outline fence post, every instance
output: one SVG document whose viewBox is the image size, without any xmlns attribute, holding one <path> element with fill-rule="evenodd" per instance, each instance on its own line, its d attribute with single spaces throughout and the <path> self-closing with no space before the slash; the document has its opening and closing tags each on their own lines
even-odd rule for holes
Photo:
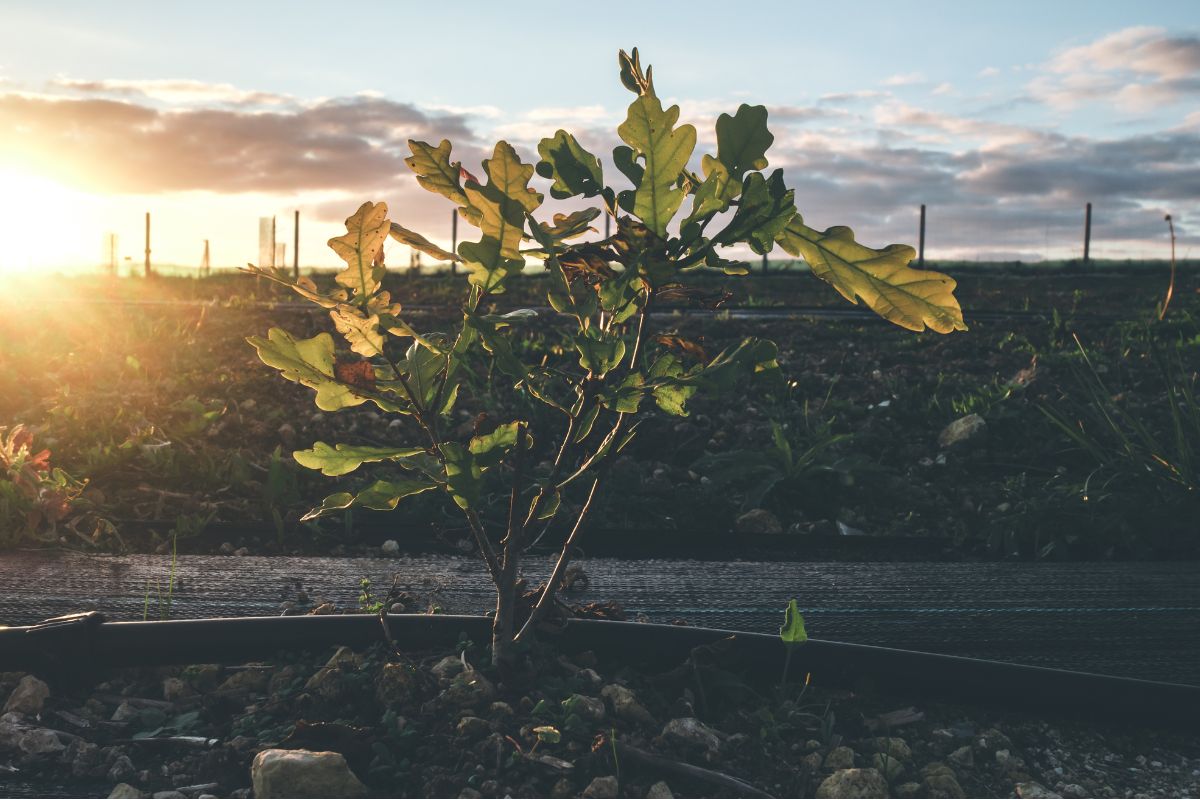
<svg viewBox="0 0 1200 800">
<path fill-rule="evenodd" d="M 605 214 L 605 231 L 604 235 L 606 240 L 610 238 L 611 234 L 611 214 L 606 211 Z"/>
<path fill-rule="evenodd" d="M 764 253 L 762 256 L 761 271 L 763 275 L 766 275 L 768 271 L 768 254 Z"/>
<path fill-rule="evenodd" d="M 208 239 L 204 239 L 204 248 L 202 262 L 202 274 L 205 276 L 209 275 L 211 271 L 210 258 L 210 243 Z"/>
<path fill-rule="evenodd" d="M 918 267 L 923 269 L 925 262 L 925 245 L 926 223 L 926 205 L 921 203 L 920 208 L 919 237 Z"/>
<path fill-rule="evenodd" d="M 144 275 L 149 278 L 152 274 L 151 261 L 151 216 L 150 212 L 145 212 L 145 228 Z"/>
<path fill-rule="evenodd" d="M 458 213 L 456 209 L 452 211 L 452 246 L 451 251 L 452 255 L 457 255 L 457 225 Z M 456 275 L 457 271 L 457 263 L 452 257 L 450 264 L 451 275 Z"/>
<path fill-rule="evenodd" d="M 1092 215 L 1092 204 L 1088 201 L 1085 208 L 1085 222 L 1084 239 L 1083 266 L 1086 270 L 1090 264 L 1090 246 Z"/>
<path fill-rule="evenodd" d="M 300 216 L 298 208 L 294 213 L 294 235 L 293 258 L 293 271 L 294 279 L 298 279 L 300 274 L 299 267 L 299 232 Z"/>
</svg>

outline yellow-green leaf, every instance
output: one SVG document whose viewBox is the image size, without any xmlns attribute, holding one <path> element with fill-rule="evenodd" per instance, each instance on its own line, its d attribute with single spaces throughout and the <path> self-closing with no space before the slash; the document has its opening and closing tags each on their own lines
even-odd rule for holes
<svg viewBox="0 0 1200 800">
<path fill-rule="evenodd" d="M 321 471 L 326 476 L 340 476 L 354 471 L 363 463 L 400 460 L 423 453 L 424 449 L 411 447 L 401 448 L 341 444 L 331 445 L 318 441 L 311 449 L 295 451 L 292 456 L 298 463 L 307 468 Z"/>
<path fill-rule="evenodd" d="M 634 193 L 632 210 L 653 232 L 665 239 L 667 226 L 679 208 L 686 194 L 685 190 L 676 186 L 677 180 L 687 164 L 696 144 L 696 130 L 690 123 L 674 128 L 680 113 L 679 106 L 672 106 L 664 112 L 660 100 L 652 93 L 640 95 L 629 107 L 627 120 L 618 127 L 618 134 L 644 162 L 645 171 Z"/>
<path fill-rule="evenodd" d="M 365 315 L 355 306 L 343 304 L 331 310 L 330 315 L 337 331 L 345 338 L 352 351 L 364 356 L 371 357 L 382 355 L 384 351 L 384 338 L 380 328 L 380 317 L 375 314 Z"/>
<path fill-rule="evenodd" d="M 334 345 L 332 337 L 327 333 L 321 333 L 309 339 L 295 339 L 288 332 L 278 328 L 271 328 L 266 339 L 255 336 L 246 340 L 258 350 L 259 357 L 264 363 L 277 369 L 285 379 L 315 389 L 317 393 L 316 404 L 322 410 L 330 411 L 360 405 L 368 399 L 358 395 L 350 387 L 336 381 L 334 374 Z"/>
<path fill-rule="evenodd" d="M 347 264 L 347 268 L 335 276 L 335 282 L 352 290 L 357 298 L 364 301 L 379 289 L 384 270 L 374 263 L 388 235 L 390 224 L 387 218 L 387 204 L 366 202 L 346 222 L 347 234 L 329 240 L 328 244 Z"/>
<path fill-rule="evenodd" d="M 390 235 L 398 241 L 441 261 L 449 262 L 458 260 L 457 256 L 437 246 L 420 234 L 403 227 L 393 222 L 390 226 Z"/>
<path fill-rule="evenodd" d="M 957 281 L 941 273 L 908 267 L 915 254 L 911 246 L 894 244 L 878 251 L 855 242 L 851 228 L 839 226 L 819 232 L 805 225 L 798 213 L 775 240 L 790 254 L 803 258 L 817 276 L 831 284 L 839 293 L 852 302 L 858 298 L 879 315 L 906 329 L 921 331 L 927 327 L 939 333 L 966 330 L 960 306 L 953 293 Z"/>
<path fill-rule="evenodd" d="M 423 141 L 410 140 L 408 144 L 413 155 L 405 159 L 405 163 L 411 168 L 416 175 L 418 182 L 423 188 L 444 196 L 460 206 L 468 206 L 469 202 L 463 191 L 460 181 L 460 162 L 450 162 L 451 143 L 444 138 L 436 148 Z"/>
</svg>

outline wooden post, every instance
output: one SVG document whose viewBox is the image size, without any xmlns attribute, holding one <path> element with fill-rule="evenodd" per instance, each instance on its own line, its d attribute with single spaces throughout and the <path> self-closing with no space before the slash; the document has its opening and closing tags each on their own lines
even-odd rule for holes
<svg viewBox="0 0 1200 800">
<path fill-rule="evenodd" d="M 768 271 L 768 254 L 766 253 L 762 254 L 761 270 L 762 274 L 766 275 Z"/>
<path fill-rule="evenodd" d="M 293 276 L 298 279 L 300 274 L 299 267 L 299 221 L 300 219 L 299 210 L 294 211 L 294 229 L 293 252 Z"/>
<path fill-rule="evenodd" d="M 452 210 L 452 246 L 451 250 L 452 254 L 457 254 L 457 224 L 458 214 L 457 210 Z M 451 275 L 455 275 L 457 272 L 456 264 L 458 263 L 453 259 L 451 259 L 450 268 Z"/>
<path fill-rule="evenodd" d="M 145 230 L 144 273 L 145 277 L 150 277 L 152 273 L 151 262 L 151 217 L 150 212 L 146 212 L 145 217 Z"/>
<path fill-rule="evenodd" d="M 1092 204 L 1088 202 L 1085 208 L 1085 222 L 1084 239 L 1083 266 L 1086 270 L 1090 264 L 1090 246 L 1092 215 Z"/>
<path fill-rule="evenodd" d="M 211 269 L 210 264 L 210 243 L 207 238 L 204 242 L 204 250 L 202 262 L 202 274 L 206 276 L 210 274 Z"/>
<path fill-rule="evenodd" d="M 924 254 L 925 250 L 926 216 L 926 205 L 921 203 L 920 209 L 919 240 L 918 263 L 919 268 L 924 268 L 925 258 Z"/>
<path fill-rule="evenodd" d="M 271 266 L 274 268 L 282 265 L 276 265 L 277 237 L 276 216 L 273 215 L 272 219 L 271 262 Z"/>
</svg>

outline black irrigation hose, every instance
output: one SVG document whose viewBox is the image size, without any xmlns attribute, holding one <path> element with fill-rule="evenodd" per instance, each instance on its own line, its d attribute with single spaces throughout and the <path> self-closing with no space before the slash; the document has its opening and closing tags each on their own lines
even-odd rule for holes
<svg viewBox="0 0 1200 800">
<path fill-rule="evenodd" d="M 1041 714 L 1062 712 L 1107 720 L 1124 720 L 1152 726 L 1192 727 L 1200 709 L 1200 687 L 1148 681 L 846 643 L 811 640 L 793 652 L 792 675 L 811 673 L 815 685 L 864 691 L 873 690 L 1026 709 Z M 242 661 L 270 657 L 280 651 L 309 650 L 337 645 L 363 648 L 384 640 L 378 615 L 223 618 L 154 622 L 106 622 L 101 614 L 91 613 L 58 618 L 34 626 L 0 627 L 0 669 L 67 673 L 106 667 Z M 706 628 L 573 619 L 553 640 L 566 653 L 592 649 L 599 654 L 639 660 L 660 670 L 679 665 L 692 649 L 735 636 L 730 655 L 764 681 L 776 680 L 786 650 L 777 636 Z M 451 646 L 464 634 L 478 643 L 489 639 L 491 619 L 479 616 L 387 615 L 391 635 L 401 648 L 415 650 Z"/>
<path fill-rule="evenodd" d="M 705 317 L 741 321 L 807 319 L 840 320 L 860 322 L 888 322 L 871 310 L 859 307 L 838 308 L 819 306 L 780 305 L 756 307 L 727 307 L 715 309 L 703 309 L 661 306 L 654 319 L 670 319 L 676 317 Z M 211 300 L 66 298 L 59 302 L 89 305 L 167 307 L 225 307 L 220 303 Z M 1044 323 L 1052 320 L 1055 311 L 1011 310 L 1007 311 L 968 311 L 965 315 L 966 322 L 1027 322 Z M 327 310 L 313 304 L 294 301 L 257 301 L 240 301 L 232 307 L 302 312 L 323 314 Z M 1145 321 L 1142 316 L 1082 314 L 1064 314 L 1063 319 L 1076 323 L 1099 323 L 1108 324 Z M 462 310 L 456 306 L 443 306 L 424 304 L 405 304 L 405 311 L 417 314 L 459 314 Z M 525 307 L 547 317 L 558 313 L 548 306 Z"/>
</svg>

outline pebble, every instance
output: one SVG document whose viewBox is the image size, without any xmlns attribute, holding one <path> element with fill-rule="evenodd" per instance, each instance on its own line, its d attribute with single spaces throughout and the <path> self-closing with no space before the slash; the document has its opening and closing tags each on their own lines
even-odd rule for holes
<svg viewBox="0 0 1200 800">
<path fill-rule="evenodd" d="M 735 523 L 735 531 L 739 534 L 749 535 L 764 534 L 781 534 L 784 530 L 778 518 L 771 512 L 765 509 L 756 508 L 748 511 L 738 517 Z"/>
<path fill-rule="evenodd" d="M 663 781 L 658 781 L 649 787 L 646 796 L 647 800 L 671 800 L 674 796 L 668 784 Z"/>
<path fill-rule="evenodd" d="M 834 748 L 825 758 L 823 763 L 823 767 L 828 770 L 848 769 L 853 767 L 855 762 L 856 754 L 852 748 L 843 745 Z"/>
<path fill-rule="evenodd" d="M 395 539 L 388 539 L 380 546 L 380 551 L 383 556 L 390 557 L 397 556 L 400 552 L 400 545 Z"/>
<path fill-rule="evenodd" d="M 720 748 L 720 739 L 714 731 L 699 720 L 693 717 L 674 719 L 668 722 L 662 732 L 663 739 L 671 743 L 686 749 L 701 751 L 707 754 L 715 754 Z"/>
<path fill-rule="evenodd" d="M 251 778 L 255 798 L 317 797 L 340 798 L 365 796 L 367 788 L 350 769 L 341 753 L 269 749 L 256 754 L 251 766 Z"/>
<path fill-rule="evenodd" d="M 40 714 L 46 700 L 50 695 L 49 686 L 43 681 L 32 675 L 24 675 L 12 691 L 3 709 L 5 713 L 13 712 L 33 716 Z"/>
<path fill-rule="evenodd" d="M 582 794 L 583 798 L 614 798 L 618 797 L 619 784 L 616 776 L 609 775 L 594 778 L 584 790 Z"/>
<path fill-rule="evenodd" d="M 874 768 L 842 769 L 835 772 L 824 780 L 818 787 L 815 796 L 817 798 L 885 798 L 889 797 L 887 780 Z"/>
<path fill-rule="evenodd" d="M 609 684 L 601 689 L 601 696 L 611 704 L 614 714 L 619 718 L 639 724 L 649 724 L 654 722 L 653 718 L 637 699 L 635 694 L 628 688 L 619 684 Z"/>
</svg>

